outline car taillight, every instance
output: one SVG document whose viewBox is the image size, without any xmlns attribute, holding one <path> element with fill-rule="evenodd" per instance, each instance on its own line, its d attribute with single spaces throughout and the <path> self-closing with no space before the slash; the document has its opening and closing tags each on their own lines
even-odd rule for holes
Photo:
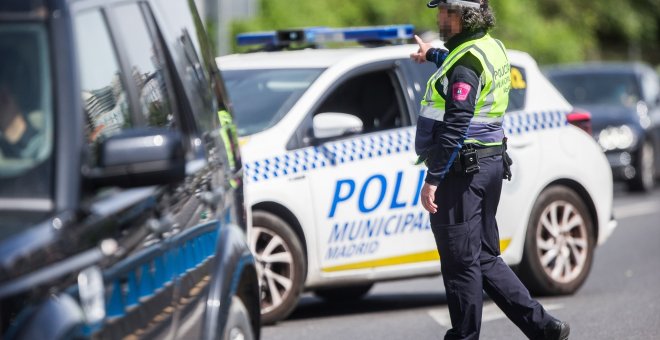
<svg viewBox="0 0 660 340">
<path fill-rule="evenodd" d="M 568 113 L 566 117 L 569 123 L 578 127 L 586 132 L 591 136 L 592 134 L 591 114 L 589 112 L 582 110 L 575 110 L 569 113 Z"/>
</svg>

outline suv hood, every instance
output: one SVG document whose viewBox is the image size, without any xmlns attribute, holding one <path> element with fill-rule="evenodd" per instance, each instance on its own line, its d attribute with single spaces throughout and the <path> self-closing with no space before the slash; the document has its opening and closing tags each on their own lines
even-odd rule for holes
<svg viewBox="0 0 660 340">
<path fill-rule="evenodd" d="M 577 105 L 577 106 L 590 112 L 592 117 L 592 127 L 594 134 L 610 126 L 617 126 L 624 125 L 639 126 L 639 116 L 634 108 L 624 106 L 606 105 Z"/>
</svg>

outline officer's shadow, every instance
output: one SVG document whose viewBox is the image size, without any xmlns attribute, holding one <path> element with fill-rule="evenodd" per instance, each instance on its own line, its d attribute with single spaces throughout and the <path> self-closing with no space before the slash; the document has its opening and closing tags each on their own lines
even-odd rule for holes
<svg viewBox="0 0 660 340">
<path fill-rule="evenodd" d="M 346 301 L 330 301 L 319 298 L 311 294 L 305 294 L 301 298 L 295 311 L 286 319 L 291 320 L 301 320 L 346 315 L 365 314 L 386 312 L 402 310 L 446 306 L 447 302 L 445 293 L 441 292 L 435 293 L 431 292 L 425 293 L 396 293 L 376 293 L 370 294 L 361 299 Z"/>
</svg>

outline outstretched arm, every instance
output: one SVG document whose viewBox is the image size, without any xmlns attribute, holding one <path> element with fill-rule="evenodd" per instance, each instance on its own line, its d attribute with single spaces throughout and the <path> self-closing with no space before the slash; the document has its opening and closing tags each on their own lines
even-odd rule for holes
<svg viewBox="0 0 660 340">
<path fill-rule="evenodd" d="M 419 36 L 415 35 L 414 37 L 419 47 L 418 51 L 410 54 L 410 58 L 416 62 L 420 64 L 426 61 L 430 61 L 436 64 L 437 67 L 440 67 L 448 54 L 448 51 L 444 49 L 433 48 L 431 44 L 424 42 Z"/>
<path fill-rule="evenodd" d="M 432 48 L 431 44 L 427 43 L 424 42 L 419 36 L 415 35 L 414 37 L 419 47 L 418 51 L 410 54 L 411 59 L 420 64 L 425 62 L 426 60 L 426 55 L 428 51 Z"/>
</svg>

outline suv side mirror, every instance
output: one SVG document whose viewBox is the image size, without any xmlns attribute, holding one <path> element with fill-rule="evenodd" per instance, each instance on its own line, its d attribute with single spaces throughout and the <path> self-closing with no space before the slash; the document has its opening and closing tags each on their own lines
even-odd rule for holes
<svg viewBox="0 0 660 340">
<path fill-rule="evenodd" d="M 97 167 L 87 171 L 86 178 L 91 186 L 95 188 L 111 186 L 117 186 L 126 188 L 166 184 L 182 181 L 185 177 L 185 155 L 181 136 L 178 132 L 161 129 L 131 129 L 112 136 L 101 142 L 98 146 L 98 156 Z"/>
<path fill-rule="evenodd" d="M 331 112 L 321 113 L 313 117 L 313 131 L 315 139 L 327 139 L 354 134 L 361 133 L 363 130 L 363 124 L 360 118 L 350 114 Z"/>
</svg>

